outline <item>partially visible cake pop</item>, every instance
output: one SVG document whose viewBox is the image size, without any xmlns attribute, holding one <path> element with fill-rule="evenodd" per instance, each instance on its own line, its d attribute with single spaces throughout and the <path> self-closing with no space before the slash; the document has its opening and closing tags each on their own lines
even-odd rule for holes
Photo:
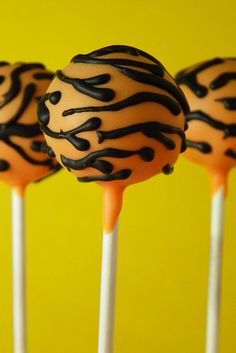
<svg viewBox="0 0 236 353">
<path fill-rule="evenodd" d="M 26 316 L 25 299 L 25 248 L 24 215 L 24 189 L 30 183 L 41 179 L 59 169 L 59 165 L 56 160 L 49 157 L 43 152 L 47 151 L 53 157 L 51 151 L 46 147 L 44 138 L 39 126 L 37 118 L 37 103 L 46 90 L 50 82 L 53 77 L 52 73 L 45 69 L 44 65 L 37 63 L 22 63 L 10 64 L 6 62 L 0 62 L 0 180 L 5 182 L 11 186 L 12 190 L 12 239 L 13 277 L 13 329 L 14 353 L 26 353 L 26 325 L 25 320 Z"/>
<path fill-rule="evenodd" d="M 123 191 L 128 185 L 143 181 L 161 172 L 168 174 L 172 172 L 173 166 L 181 152 L 185 151 L 184 114 L 188 112 L 188 105 L 184 96 L 171 77 L 160 62 L 150 55 L 141 50 L 126 46 L 116 45 L 103 48 L 84 55 L 76 55 L 65 69 L 57 71 L 56 76 L 49 87 L 47 94 L 40 100 L 38 113 L 41 127 L 50 150 L 54 152 L 57 160 L 77 177 L 79 181 L 86 182 L 94 181 L 100 184 L 103 189 L 104 199 L 103 204 L 104 226 L 99 335 L 99 353 L 113 353 L 113 336 L 117 242 L 117 220 L 121 208 Z"/>
<path fill-rule="evenodd" d="M 37 63 L 23 63 L 9 64 L 6 62 L 0 62 L 0 180 L 4 181 L 22 193 L 25 186 L 31 182 L 36 181 L 42 178 L 58 169 L 58 165 L 55 159 L 50 158 L 42 151 L 44 140 L 43 134 L 40 130 L 36 114 L 37 107 L 37 103 L 47 88 L 54 74 L 45 69 L 44 65 Z"/>
<path fill-rule="evenodd" d="M 188 148 L 184 155 L 189 159 L 207 168 L 211 175 L 213 192 L 212 199 L 211 240 L 209 276 L 206 345 L 206 353 L 218 353 L 219 339 L 220 288 L 221 280 L 223 231 L 224 222 L 223 218 L 224 214 L 224 202 L 227 186 L 227 178 L 230 170 L 236 166 L 236 58 L 217 58 L 191 66 L 177 74 L 176 79 L 186 96 L 190 106 L 190 112 L 186 114 L 186 120 L 189 126 L 186 135 Z"/>
</svg>

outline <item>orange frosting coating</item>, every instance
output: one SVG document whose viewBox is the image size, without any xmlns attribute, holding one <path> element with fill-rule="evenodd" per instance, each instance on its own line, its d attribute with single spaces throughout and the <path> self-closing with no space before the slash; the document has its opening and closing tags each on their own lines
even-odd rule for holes
<svg viewBox="0 0 236 353">
<path fill-rule="evenodd" d="M 177 75 L 177 81 L 185 94 L 190 106 L 191 113 L 186 114 L 186 119 L 189 127 L 186 134 L 188 148 L 185 153 L 184 156 L 193 161 L 206 167 L 210 172 L 212 176 L 212 187 L 213 193 L 219 186 L 223 186 L 226 191 L 227 176 L 231 168 L 236 167 L 236 65 L 236 59 L 232 58 L 223 59 L 218 58 L 192 66 Z"/>
<path fill-rule="evenodd" d="M 56 77 L 48 88 L 48 92 L 42 99 L 39 106 L 39 120 L 48 145 L 54 152 L 58 161 L 77 177 L 79 181 L 86 182 L 95 181 L 104 188 L 104 224 L 105 230 L 109 231 L 113 228 L 119 214 L 122 202 L 122 192 L 128 185 L 143 181 L 162 171 L 167 174 L 171 172 L 181 150 L 185 150 L 184 119 L 184 114 L 183 110 L 188 111 L 186 100 L 172 78 L 164 68 L 157 60 L 145 53 L 135 48 L 123 46 L 112 46 L 98 50 L 87 55 L 77 55 L 67 67 L 57 72 Z"/>
<path fill-rule="evenodd" d="M 28 183 L 41 179 L 54 171 L 57 165 L 57 162 L 48 157 L 47 154 L 41 152 L 41 147 L 45 140 L 39 126 L 37 118 L 37 103 L 47 88 L 52 78 L 52 73 L 46 70 L 43 65 L 35 63 L 27 64 L 23 63 L 9 64 L 6 62 L 0 62 L 0 180 L 4 181 L 17 190 L 21 195 Z"/>
</svg>

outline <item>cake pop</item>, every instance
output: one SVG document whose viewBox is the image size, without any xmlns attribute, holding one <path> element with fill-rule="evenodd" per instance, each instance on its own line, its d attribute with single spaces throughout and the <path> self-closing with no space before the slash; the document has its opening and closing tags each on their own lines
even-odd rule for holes
<svg viewBox="0 0 236 353">
<path fill-rule="evenodd" d="M 45 69 L 44 65 L 37 63 L 22 63 L 10 64 L 6 62 L 0 62 L 0 180 L 4 181 L 19 192 L 22 193 L 26 185 L 42 178 L 58 169 L 58 163 L 53 159 L 47 157 L 47 154 L 43 153 L 45 149 L 44 142 L 44 138 L 39 126 L 36 113 L 38 101 L 47 88 L 53 76 L 53 74 Z"/>
<path fill-rule="evenodd" d="M 210 252 L 209 280 L 208 295 L 207 322 L 206 345 L 206 353 L 218 353 L 219 321 L 220 299 L 221 266 L 222 256 L 224 202 L 227 186 L 227 178 L 230 170 L 236 166 L 236 58 L 216 58 L 192 66 L 184 70 L 177 74 L 176 79 L 185 94 L 190 106 L 190 112 L 186 114 L 186 118 L 189 128 L 186 134 L 188 148 L 184 155 L 189 159 L 207 168 L 211 175 L 213 192 L 212 199 L 211 241 Z"/>
<path fill-rule="evenodd" d="M 45 69 L 44 65 L 37 63 L 22 63 L 10 64 L 6 62 L 0 62 L 0 180 L 5 182 L 11 186 L 12 190 L 12 244 L 13 272 L 13 329 L 14 353 L 26 353 L 25 292 L 25 249 L 24 214 L 24 189 L 31 182 L 38 181 L 59 169 L 59 165 L 53 157 L 45 144 L 43 135 L 39 127 L 37 116 L 37 105 L 38 101 L 47 88 L 50 82 L 53 77 L 52 73 Z M 45 152 L 51 154 L 49 158 Z"/>
<path fill-rule="evenodd" d="M 104 195 L 104 227 L 100 314 L 99 353 L 112 353 L 114 300 L 115 294 L 115 268 L 117 229 L 116 225 L 122 202 L 123 189 L 132 184 L 143 181 L 161 172 L 168 174 L 173 171 L 173 166 L 181 152 L 185 151 L 184 114 L 188 112 L 188 105 L 184 96 L 173 79 L 158 60 L 141 50 L 128 46 L 114 45 L 97 50 L 85 55 L 81 54 L 74 56 L 70 64 L 62 70 L 58 70 L 55 78 L 50 85 L 47 92 L 39 102 L 38 114 L 41 128 L 44 133 L 47 144 L 61 165 L 76 175 L 77 179 L 82 182 L 89 182 L 94 181 L 102 186 Z"/>
</svg>

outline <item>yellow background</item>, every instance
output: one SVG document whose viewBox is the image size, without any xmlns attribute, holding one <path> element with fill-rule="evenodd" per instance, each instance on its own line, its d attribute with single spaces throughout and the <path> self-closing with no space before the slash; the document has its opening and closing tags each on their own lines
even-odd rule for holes
<svg viewBox="0 0 236 353">
<path fill-rule="evenodd" d="M 181 157 L 172 176 L 158 176 L 144 183 L 131 187 L 126 191 L 120 223 L 119 252 L 115 338 L 115 353 L 204 353 L 205 318 L 209 239 L 209 215 L 210 209 L 209 178 L 203 168 L 192 164 Z M 140 0 L 99 1 L 73 0 L 26 0 L 16 1 L 1 1 L 0 10 L 1 39 L 0 44 L 0 59 L 12 61 L 42 61 L 51 69 L 63 68 L 76 53 L 84 53 L 109 44 L 126 44 L 136 46 L 156 56 L 172 74 L 184 67 L 198 61 L 218 56 L 236 56 L 236 0 L 213 1 L 201 0 L 176 1 Z M 101 247 L 101 192 L 97 186 L 80 184 L 70 175 L 64 171 L 38 184 L 29 186 L 26 194 L 27 218 L 27 297 L 28 343 L 29 353 L 96 353 L 97 341 Z M 236 353 L 236 221 L 236 173 L 232 172 L 227 203 L 224 250 L 220 348 L 220 353 Z M 1 183 L 0 188 L 0 353 L 12 353 L 11 266 L 10 205 L 10 189 Z"/>
</svg>

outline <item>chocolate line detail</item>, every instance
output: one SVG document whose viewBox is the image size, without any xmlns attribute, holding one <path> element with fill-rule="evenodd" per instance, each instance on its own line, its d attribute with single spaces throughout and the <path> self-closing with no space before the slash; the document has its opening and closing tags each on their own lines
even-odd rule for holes
<svg viewBox="0 0 236 353">
<path fill-rule="evenodd" d="M 78 91 L 84 94 L 93 98 L 104 102 L 108 102 L 112 100 L 115 96 L 115 92 L 112 89 L 108 88 L 100 88 L 95 86 L 103 84 L 109 82 L 110 78 L 110 74 L 104 74 L 89 78 L 85 79 L 68 77 L 60 70 L 56 72 L 56 77 L 63 82 L 64 82 L 71 85 Z"/>
<path fill-rule="evenodd" d="M 121 101 L 114 103 L 110 105 L 100 106 L 95 106 L 85 107 L 73 108 L 63 111 L 62 116 L 66 117 L 67 116 L 72 115 L 76 113 L 91 112 L 119 111 L 125 108 L 147 102 L 159 103 L 169 110 L 172 114 L 176 115 L 176 116 L 180 114 L 181 110 L 179 104 L 174 100 L 168 96 L 160 94 L 148 92 L 139 92 Z"/>
<path fill-rule="evenodd" d="M 207 154 L 212 152 L 212 148 L 210 144 L 206 142 L 194 141 L 187 139 L 187 147 L 190 148 L 194 148 L 201 152 L 205 154 Z"/>
<path fill-rule="evenodd" d="M 229 157 L 234 158 L 232 159 L 236 159 L 236 152 L 235 152 L 231 149 L 227 149 L 224 154 Z"/>
<path fill-rule="evenodd" d="M 81 182 L 91 182 L 100 181 L 105 182 L 109 181 L 122 180 L 128 179 L 132 172 L 130 169 L 124 169 L 120 171 L 112 174 L 106 175 L 95 176 L 77 177 L 77 180 Z"/>
<path fill-rule="evenodd" d="M 188 122 L 194 120 L 202 121 L 203 122 L 218 130 L 221 130 L 224 134 L 224 138 L 231 137 L 236 137 L 236 124 L 226 124 L 211 117 L 207 114 L 199 110 L 198 111 L 194 111 L 187 114 L 186 117 L 186 121 Z"/>
<path fill-rule="evenodd" d="M 223 63 L 224 61 L 223 59 L 219 58 L 215 58 L 215 59 L 205 62 L 202 63 L 198 65 L 194 65 L 194 66 L 188 69 L 180 71 L 176 76 L 176 80 L 178 84 L 184 84 L 197 96 L 201 98 L 205 97 L 207 95 L 208 91 L 207 87 L 206 87 L 198 82 L 197 78 L 197 74 L 198 74 L 204 70 Z"/>
</svg>

